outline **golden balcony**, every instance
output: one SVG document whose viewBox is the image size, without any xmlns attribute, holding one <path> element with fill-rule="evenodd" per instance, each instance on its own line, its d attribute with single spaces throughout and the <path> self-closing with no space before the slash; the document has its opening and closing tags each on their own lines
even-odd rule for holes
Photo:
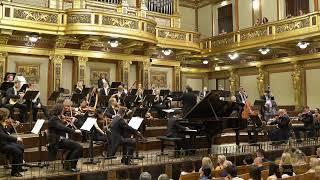
<svg viewBox="0 0 320 180">
<path fill-rule="evenodd" d="M 216 36 L 202 40 L 200 45 L 202 49 L 203 54 L 221 54 L 229 52 L 262 47 L 292 41 L 296 41 L 303 40 L 314 37 L 320 35 L 319 30 L 320 24 L 319 19 L 320 15 L 319 11 L 302 16 L 269 23 L 264 25 L 259 26 L 240 30 L 236 32 Z"/>
</svg>

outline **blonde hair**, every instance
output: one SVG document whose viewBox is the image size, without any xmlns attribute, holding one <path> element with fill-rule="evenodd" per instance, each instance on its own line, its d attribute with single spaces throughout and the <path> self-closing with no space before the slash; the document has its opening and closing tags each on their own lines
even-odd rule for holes
<svg viewBox="0 0 320 180">
<path fill-rule="evenodd" d="M 311 168 L 314 168 L 320 165 L 320 160 L 317 158 L 310 158 L 310 160 L 309 164 Z"/>
<path fill-rule="evenodd" d="M 281 157 L 282 166 L 283 165 L 292 165 L 292 158 L 290 153 L 283 153 Z"/>
<path fill-rule="evenodd" d="M 217 160 L 218 164 L 221 165 L 226 161 L 226 156 L 222 155 L 218 155 Z"/>
<path fill-rule="evenodd" d="M 207 166 L 208 166 L 212 169 L 213 168 L 213 164 L 210 158 L 208 157 L 203 157 L 202 160 L 202 167 Z"/>
</svg>

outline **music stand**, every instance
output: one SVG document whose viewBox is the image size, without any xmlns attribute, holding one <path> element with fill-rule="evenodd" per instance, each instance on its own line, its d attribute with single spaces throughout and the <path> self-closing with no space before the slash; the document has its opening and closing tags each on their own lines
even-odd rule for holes
<svg viewBox="0 0 320 180">
<path fill-rule="evenodd" d="M 10 75 L 13 75 L 13 80 L 15 78 L 16 74 L 17 73 L 6 72 L 6 73 L 4 77 L 4 81 L 6 82 L 7 81 L 7 77 Z"/>
<path fill-rule="evenodd" d="M 92 88 L 84 88 L 82 92 L 82 94 L 86 96 L 90 91 Z"/>
<path fill-rule="evenodd" d="M 61 92 L 56 91 L 52 92 L 52 93 L 48 99 L 50 101 L 55 101 L 55 103 L 57 99 L 60 95 L 60 93 Z"/>
<path fill-rule="evenodd" d="M 100 96 L 99 96 L 98 100 L 98 104 L 102 107 L 107 107 L 108 106 L 108 102 L 111 97 L 112 96 L 107 95 L 109 96 L 102 95 Z M 103 102 L 103 106 L 102 104 Z"/>
<path fill-rule="evenodd" d="M 170 90 L 160 90 L 160 96 L 168 96 L 170 94 Z"/>
<path fill-rule="evenodd" d="M 119 86 L 123 83 L 121 82 L 112 82 L 111 85 L 110 89 L 111 88 L 118 88 L 118 86 Z"/>
<path fill-rule="evenodd" d="M 136 109 L 133 114 L 132 117 L 140 117 L 144 118 L 148 111 L 148 108 L 136 108 Z"/>
<path fill-rule="evenodd" d="M 199 96 L 200 92 L 201 91 L 192 91 L 193 94 L 197 96 Z"/>
<path fill-rule="evenodd" d="M 131 89 L 130 93 L 128 94 L 132 95 L 136 95 L 137 91 L 137 89 Z"/>
<path fill-rule="evenodd" d="M 74 93 L 71 98 L 71 101 L 75 103 L 75 104 L 79 104 L 81 99 L 85 97 L 84 96 L 83 94 Z"/>
<path fill-rule="evenodd" d="M 112 96 L 110 95 L 116 94 L 118 90 L 116 89 L 118 88 L 110 88 L 108 94 L 108 95 Z"/>
<path fill-rule="evenodd" d="M 130 105 L 134 102 L 137 96 L 135 95 L 129 95 L 125 97 L 124 101 L 125 105 Z M 128 107 L 129 109 L 130 106 L 129 107 L 127 106 L 125 107 Z"/>
<path fill-rule="evenodd" d="M 27 91 L 23 97 L 23 99 L 25 99 L 28 103 L 29 101 L 29 105 L 30 109 L 29 110 L 31 118 L 30 119 L 30 130 L 31 128 L 33 119 L 32 106 L 32 102 L 34 98 L 38 95 L 39 91 Z"/>
<path fill-rule="evenodd" d="M 20 91 L 25 92 L 26 90 L 29 86 L 28 84 L 23 84 L 21 88 L 20 87 Z"/>
<path fill-rule="evenodd" d="M 39 138 L 38 145 L 38 152 L 39 156 L 38 163 L 37 165 L 32 165 L 32 167 L 39 167 L 41 168 L 49 166 L 49 164 L 45 163 L 46 162 L 42 163 L 42 154 L 43 138 L 44 137 L 43 134 L 42 135 L 41 130 L 45 121 L 44 119 L 38 119 L 35 124 L 32 130 L 31 129 L 31 133 L 36 134 L 37 134 Z"/>
<path fill-rule="evenodd" d="M 143 103 L 149 105 L 146 103 L 150 102 L 153 103 L 156 96 L 157 95 L 146 95 L 144 99 Z"/>
<path fill-rule="evenodd" d="M 12 82 L 3 82 L 0 87 L 0 90 L 4 92 L 5 92 L 10 88 L 14 86 L 14 83 Z"/>
<path fill-rule="evenodd" d="M 100 163 L 100 161 L 94 160 L 94 156 L 93 143 L 93 133 L 92 128 L 96 122 L 97 120 L 96 118 L 88 117 L 80 129 L 83 131 L 85 131 L 89 133 L 89 142 L 88 157 L 88 161 L 84 162 L 84 164 L 95 164 Z"/>
<path fill-rule="evenodd" d="M 143 93 L 144 96 L 148 95 L 152 95 L 153 94 L 153 90 L 144 90 Z"/>
</svg>

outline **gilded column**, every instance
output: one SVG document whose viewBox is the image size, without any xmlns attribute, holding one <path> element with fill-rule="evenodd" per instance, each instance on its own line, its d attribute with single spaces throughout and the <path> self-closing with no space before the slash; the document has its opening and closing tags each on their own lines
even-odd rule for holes
<svg viewBox="0 0 320 180">
<path fill-rule="evenodd" d="M 300 110 L 302 106 L 302 75 L 303 67 L 302 65 L 295 62 L 293 66 L 293 71 L 292 76 L 294 92 L 295 106 L 296 110 Z"/>
<path fill-rule="evenodd" d="M 230 89 L 231 95 L 235 95 L 236 89 L 236 75 L 234 71 L 232 70 L 231 69 L 229 78 L 230 84 Z"/>
<path fill-rule="evenodd" d="M 86 67 L 88 59 L 88 57 L 78 57 L 78 79 L 77 77 L 78 81 L 80 81 L 87 82 L 86 75 Z"/>
<path fill-rule="evenodd" d="M 149 83 L 148 85 L 149 81 L 149 75 L 151 64 L 149 61 L 144 61 L 143 64 L 142 76 L 143 86 L 144 88 L 148 89 Z"/>
<path fill-rule="evenodd" d="M 258 67 L 258 72 L 257 83 L 258 91 L 260 96 L 263 96 L 265 89 L 265 73 L 262 67 Z"/>
<path fill-rule="evenodd" d="M 126 60 L 124 60 L 120 62 L 120 73 L 121 71 L 120 76 L 121 76 L 120 78 L 122 82 L 128 85 L 129 81 L 130 66 L 132 63 L 133 62 Z"/>
<path fill-rule="evenodd" d="M 176 86 L 172 88 L 172 90 L 179 91 L 181 86 L 181 66 L 175 66 L 174 69 L 175 85 Z"/>
<path fill-rule="evenodd" d="M 60 55 L 52 55 L 51 57 L 50 55 L 51 64 L 53 75 L 53 89 L 56 90 L 61 87 L 62 77 L 62 64 L 65 57 L 66 56 Z"/>
<path fill-rule="evenodd" d="M 7 52 L 0 52 L 0 82 L 2 83 L 4 79 L 6 65 L 6 61 L 8 54 Z"/>
</svg>

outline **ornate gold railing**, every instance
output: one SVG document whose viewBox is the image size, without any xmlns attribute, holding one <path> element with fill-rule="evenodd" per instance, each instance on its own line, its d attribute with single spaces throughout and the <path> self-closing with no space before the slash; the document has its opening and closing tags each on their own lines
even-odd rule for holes
<svg viewBox="0 0 320 180">
<path fill-rule="evenodd" d="M 219 52 L 230 51 L 255 46 L 259 47 L 265 45 L 265 43 L 276 43 L 285 41 L 289 39 L 295 38 L 302 34 L 309 36 L 311 36 L 319 31 L 320 24 L 318 19 L 320 18 L 320 12 L 315 12 L 306 15 L 274 22 L 259 26 L 250 28 L 243 29 L 239 31 L 217 36 L 212 37 L 202 40 L 200 46 L 204 53 L 215 52 Z"/>
<path fill-rule="evenodd" d="M 174 28 L 162 27 L 158 26 L 160 27 L 157 27 L 156 35 L 157 33 L 158 46 L 169 47 L 176 47 L 174 48 L 180 47 L 181 49 L 190 50 L 199 50 L 199 40 L 200 34 L 196 32 L 190 31 L 186 31 L 179 29 Z"/>
</svg>

